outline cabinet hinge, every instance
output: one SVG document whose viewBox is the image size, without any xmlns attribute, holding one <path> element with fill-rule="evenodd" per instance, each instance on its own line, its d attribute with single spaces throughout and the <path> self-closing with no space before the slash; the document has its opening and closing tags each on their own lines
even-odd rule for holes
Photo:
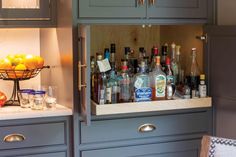
<svg viewBox="0 0 236 157">
<path fill-rule="evenodd" d="M 206 33 L 205 35 L 197 36 L 196 35 L 196 39 L 198 39 L 205 42 L 206 44 L 208 41 L 208 35 Z"/>
</svg>

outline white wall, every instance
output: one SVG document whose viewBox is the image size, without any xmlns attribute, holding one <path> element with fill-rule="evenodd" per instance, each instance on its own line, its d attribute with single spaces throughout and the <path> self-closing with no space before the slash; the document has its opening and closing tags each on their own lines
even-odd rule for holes
<svg viewBox="0 0 236 157">
<path fill-rule="evenodd" d="M 0 29 L 0 58 L 4 58 L 5 57 L 9 54 L 15 54 L 20 53 L 31 54 L 40 55 L 40 35 L 39 30 L 40 29 L 37 28 L 33 29 Z M 13 82 L 11 81 L 6 81 L 0 80 L 0 91 L 2 91 L 7 94 L 8 98 L 10 97 L 12 90 Z M 30 80 L 25 81 L 21 81 L 20 84 L 21 88 L 32 88 L 32 85 L 40 85 L 40 75 L 35 78 Z"/>
<path fill-rule="evenodd" d="M 236 25 L 236 0 L 217 0 L 217 7 L 218 25 Z"/>
</svg>

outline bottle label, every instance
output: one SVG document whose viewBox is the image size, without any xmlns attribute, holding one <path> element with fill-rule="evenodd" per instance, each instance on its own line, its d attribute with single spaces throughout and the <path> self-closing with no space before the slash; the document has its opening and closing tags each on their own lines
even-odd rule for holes
<svg viewBox="0 0 236 157">
<path fill-rule="evenodd" d="M 97 61 L 97 64 L 99 68 L 100 73 L 101 72 L 106 72 L 112 69 L 111 68 L 108 58 L 107 60 L 107 58 L 101 61 Z"/>
<path fill-rule="evenodd" d="M 207 88 L 206 90 L 206 85 L 199 85 L 199 94 L 201 98 L 202 98 L 207 96 L 206 92 Z"/>
<path fill-rule="evenodd" d="M 144 82 L 141 78 L 137 78 L 137 79 L 134 84 L 134 87 L 139 89 L 140 88 L 141 88 Z"/>
<path fill-rule="evenodd" d="M 107 87 L 109 88 L 106 88 L 106 101 L 107 103 L 111 103 L 112 98 L 112 94 L 111 91 L 112 93 L 112 88 L 111 87 Z"/>
<path fill-rule="evenodd" d="M 167 83 L 174 84 L 175 80 L 175 77 L 173 75 L 169 75 L 168 77 L 167 75 Z"/>
<path fill-rule="evenodd" d="M 166 77 L 163 75 L 159 75 L 156 77 L 155 84 L 155 91 L 156 89 L 155 96 L 158 97 L 165 97 L 166 82 Z"/>
<path fill-rule="evenodd" d="M 151 101 L 152 95 L 152 89 L 147 87 L 148 88 L 136 88 L 135 91 L 135 101 L 138 102 L 147 101 Z"/>
</svg>

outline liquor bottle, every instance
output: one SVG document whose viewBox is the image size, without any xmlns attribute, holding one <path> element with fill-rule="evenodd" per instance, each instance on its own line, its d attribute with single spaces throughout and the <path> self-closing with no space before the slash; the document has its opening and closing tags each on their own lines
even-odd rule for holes
<svg viewBox="0 0 236 157">
<path fill-rule="evenodd" d="M 119 89 L 119 85 L 116 74 L 115 75 L 115 71 L 112 70 L 110 73 L 110 77 L 107 82 L 106 85 L 106 104 L 111 104 L 118 103 L 119 99 L 119 95 L 120 91 Z"/>
<path fill-rule="evenodd" d="M 162 70 L 165 71 L 165 66 L 166 68 L 165 62 L 166 64 L 166 59 L 168 51 L 168 44 L 166 43 L 163 47 L 162 45 L 162 49 L 161 56 L 162 54 L 161 58 L 161 62 Z"/>
<path fill-rule="evenodd" d="M 94 78 L 94 90 L 95 102 L 99 104 L 105 104 L 106 96 L 105 92 L 106 88 L 106 84 L 107 80 L 106 73 L 104 72 L 100 72 L 98 64 L 97 64 L 95 73 Z M 101 54 L 97 54 L 97 61 L 101 61 L 102 60 L 102 56 Z"/>
<path fill-rule="evenodd" d="M 164 100 L 166 96 L 166 75 L 162 70 L 160 63 L 160 56 L 157 56 L 156 59 L 156 66 L 154 70 L 151 74 L 151 78 L 152 82 L 151 84 L 152 88 L 152 100 Z"/>
<path fill-rule="evenodd" d="M 183 80 L 180 80 L 183 78 L 182 73 L 181 59 L 180 61 L 181 57 L 180 59 L 181 54 L 180 51 L 181 46 L 180 45 L 176 45 L 176 62 L 178 66 L 178 78 L 176 78 L 176 82 L 178 86 L 178 84 L 183 84 Z"/>
<path fill-rule="evenodd" d="M 199 92 L 200 99 L 201 98 L 203 98 L 207 96 L 207 87 L 205 83 L 205 75 L 203 74 L 201 74 L 200 77 Z"/>
<path fill-rule="evenodd" d="M 131 79 L 128 72 L 128 67 L 126 62 L 124 62 L 126 61 L 122 62 L 121 71 L 121 75 L 120 73 L 119 79 L 120 93 L 119 102 L 130 102 L 131 100 Z"/>
<path fill-rule="evenodd" d="M 173 71 L 174 77 L 174 81 L 175 85 L 177 82 L 177 78 L 179 78 L 178 65 L 177 61 L 176 60 L 176 56 L 175 58 L 176 53 L 175 50 L 176 52 L 176 47 L 175 43 L 172 43 L 171 48 L 171 68 Z"/>
<path fill-rule="evenodd" d="M 116 49 L 116 45 L 115 44 L 111 44 L 110 53 L 111 57 L 110 55 L 110 61 L 111 67 L 114 71 L 116 68 L 116 62 L 115 57 Z"/>
<path fill-rule="evenodd" d="M 109 48 L 105 48 L 104 51 L 104 59 L 108 59 L 110 62 L 110 53 Z"/>
<path fill-rule="evenodd" d="M 94 97 L 94 81 L 95 69 L 96 65 L 95 64 L 95 60 L 94 56 L 91 56 L 90 59 L 90 63 L 91 73 L 90 77 L 91 75 L 90 85 L 91 83 L 91 99 L 94 100 L 95 100 Z"/>
<path fill-rule="evenodd" d="M 166 86 L 166 99 L 170 100 L 171 98 L 172 100 L 175 90 L 174 75 L 172 70 L 171 67 L 170 59 L 168 56 L 166 59 L 166 67 L 165 71 L 166 77 L 166 82 L 167 80 L 166 84 L 167 88 Z"/>
<path fill-rule="evenodd" d="M 158 52 L 159 54 L 158 49 L 157 47 L 153 47 L 152 50 L 151 63 L 150 71 L 151 73 L 154 69 L 156 65 L 156 61 L 154 60 L 156 60 L 156 56 L 158 56 Z"/>
<path fill-rule="evenodd" d="M 194 98 L 198 97 L 198 95 L 196 94 L 198 91 L 198 86 L 200 82 L 199 79 L 200 81 L 200 73 L 196 58 L 197 58 L 197 55 L 196 48 L 192 48 L 191 63 L 190 67 L 190 71 L 187 77 L 190 83 L 188 84 L 190 84 L 191 92 L 191 97 Z"/>
<path fill-rule="evenodd" d="M 134 101 L 137 102 L 147 101 L 151 101 L 152 95 L 152 90 L 150 84 L 150 78 L 148 74 L 146 72 L 146 66 L 144 61 L 141 61 L 139 69 L 139 73 L 136 74 L 134 78 L 133 84 L 134 88 Z"/>
<path fill-rule="evenodd" d="M 146 71 L 148 74 L 150 70 L 149 61 L 149 56 L 144 56 L 143 59 L 144 63 L 145 62 L 146 67 Z"/>
</svg>

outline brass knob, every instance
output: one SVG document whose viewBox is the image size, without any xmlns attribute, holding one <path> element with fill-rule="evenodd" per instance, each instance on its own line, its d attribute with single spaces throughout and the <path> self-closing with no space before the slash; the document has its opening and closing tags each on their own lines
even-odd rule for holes
<svg viewBox="0 0 236 157">
<path fill-rule="evenodd" d="M 146 123 L 148 124 L 144 124 L 139 127 L 138 130 L 140 133 L 153 132 L 155 129 L 156 131 L 156 126 L 152 124 Z"/>
<path fill-rule="evenodd" d="M 24 135 L 20 134 L 11 134 L 6 136 L 5 136 L 3 140 L 4 142 L 8 143 L 17 142 L 21 142 L 25 140 L 26 139 Z"/>
</svg>

